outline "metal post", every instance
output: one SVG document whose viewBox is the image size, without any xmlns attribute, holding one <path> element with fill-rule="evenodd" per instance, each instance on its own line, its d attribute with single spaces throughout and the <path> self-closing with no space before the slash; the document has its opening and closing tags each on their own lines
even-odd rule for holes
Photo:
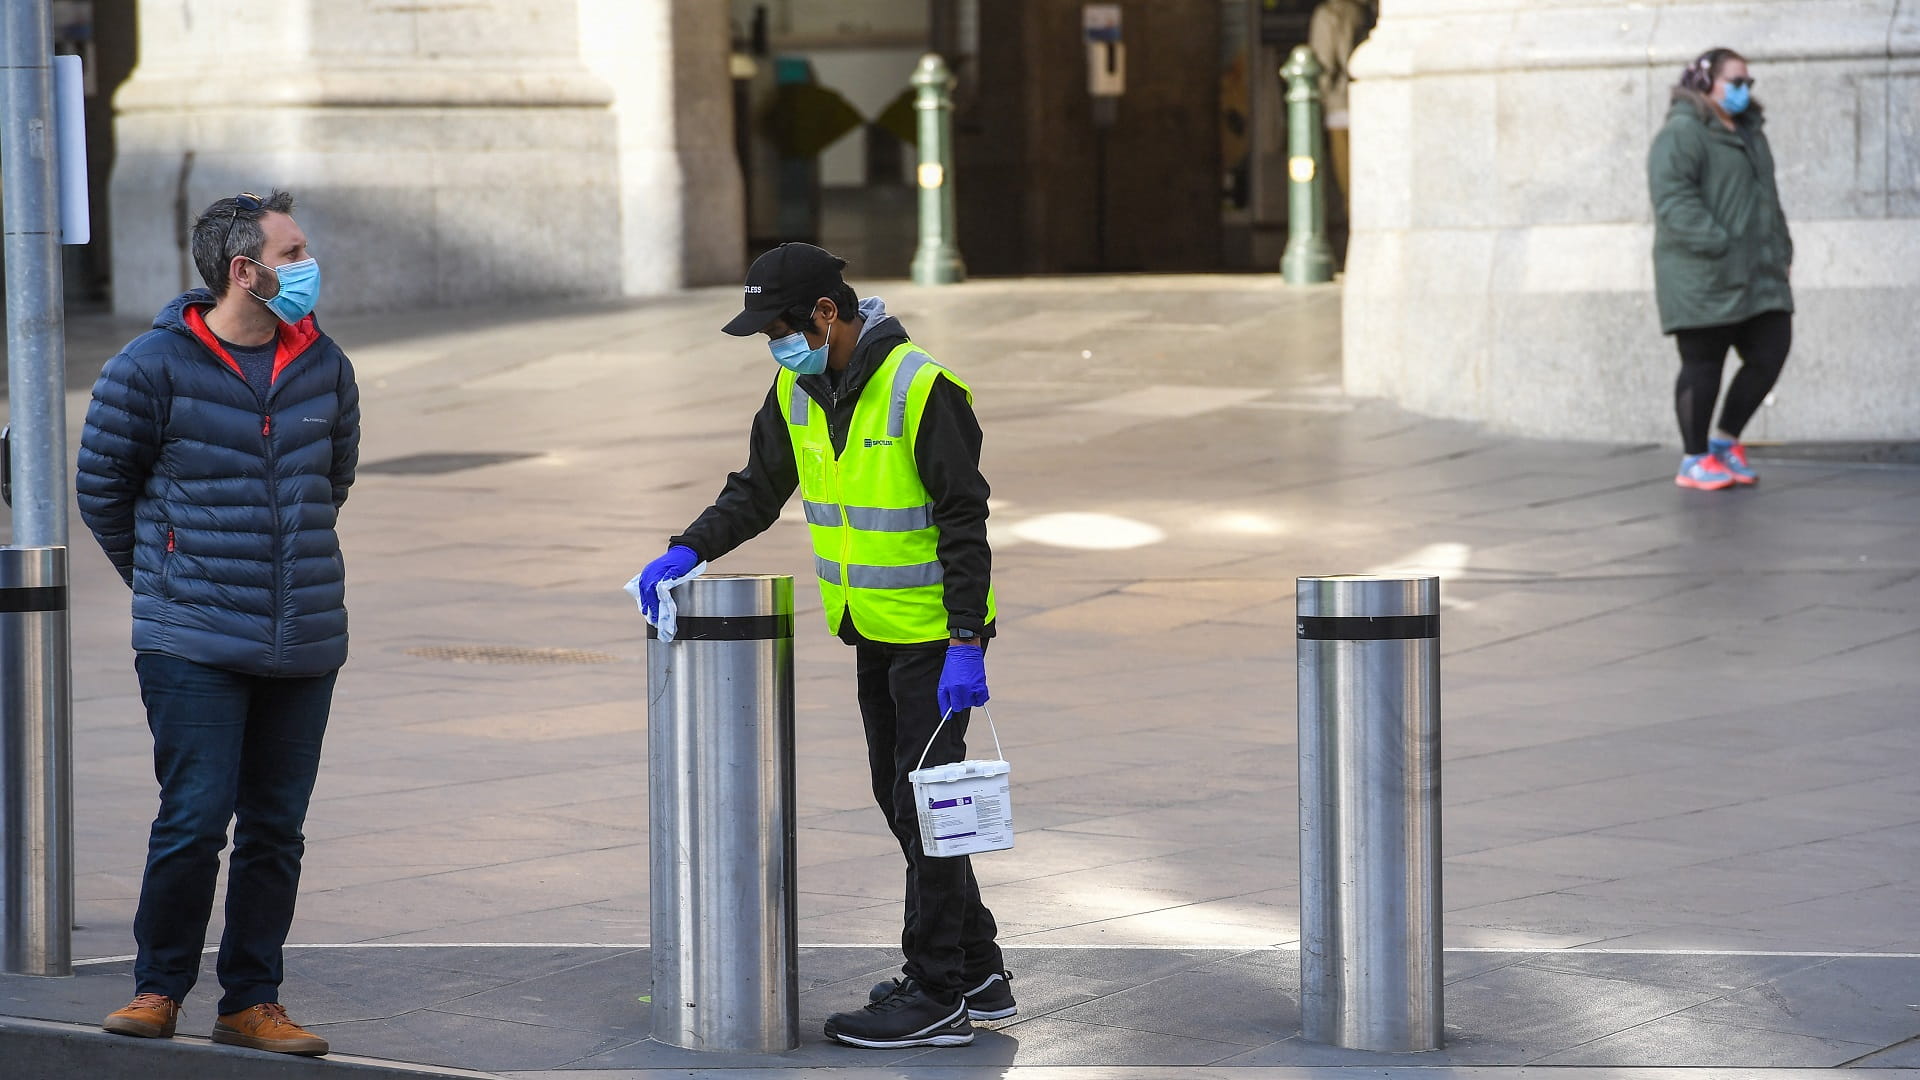
<svg viewBox="0 0 1920 1080">
<path fill-rule="evenodd" d="M 1279 73 L 1287 83 L 1289 163 L 1289 239 L 1282 257 L 1282 274 L 1289 284 L 1316 284 L 1333 280 L 1333 252 L 1327 236 L 1323 123 L 1318 81 L 1324 70 L 1307 45 L 1296 46 Z"/>
<path fill-rule="evenodd" d="M 1440 784 L 1439 585 L 1437 577 L 1334 576 L 1297 579 L 1298 719 L 1301 850 L 1301 1018 L 1305 1039 L 1348 1048 L 1402 1052 L 1438 1049 L 1442 1040 L 1442 982 L 1439 788 Z"/>
<path fill-rule="evenodd" d="M 73 924 L 72 806 L 67 552 L 64 547 L 0 547 L 0 835 L 0 912 L 4 912 L 4 971 L 10 975 L 71 976 L 71 928 Z"/>
<path fill-rule="evenodd" d="M 928 285 L 957 283 L 965 278 L 964 266 L 955 240 L 956 212 L 952 181 L 952 107 L 950 95 L 954 81 L 942 57 L 930 52 L 921 59 L 910 81 L 917 91 L 915 107 L 918 119 L 919 245 L 911 264 L 911 279 L 917 284 Z"/>
<path fill-rule="evenodd" d="M 0 182 L 3 186 L 9 409 L 12 430 L 13 542 L 24 546 L 66 546 L 68 490 L 62 290 L 52 63 L 51 5 L 42 0 L 0 0 L 0 162 Z"/>
<path fill-rule="evenodd" d="M 798 1046 L 793 660 L 793 582 L 790 576 L 711 575 L 675 587 L 678 621 L 676 640 L 664 644 L 648 629 L 651 866 L 652 1037 L 663 1043 L 689 1049 L 743 1052 L 782 1052 Z"/>
</svg>

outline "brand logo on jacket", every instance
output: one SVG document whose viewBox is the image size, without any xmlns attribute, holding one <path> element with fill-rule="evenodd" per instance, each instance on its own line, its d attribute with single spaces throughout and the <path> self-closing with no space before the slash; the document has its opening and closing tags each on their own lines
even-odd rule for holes
<svg viewBox="0 0 1920 1080">
<path fill-rule="evenodd" d="M 894 440 L 888 439 L 877 439 L 867 438 L 862 440 L 865 448 L 870 448 L 888 446 L 894 445 Z"/>
</svg>

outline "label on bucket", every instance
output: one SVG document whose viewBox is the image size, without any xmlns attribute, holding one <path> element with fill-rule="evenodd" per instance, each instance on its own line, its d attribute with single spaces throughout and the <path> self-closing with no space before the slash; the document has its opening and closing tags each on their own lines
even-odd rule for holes
<svg viewBox="0 0 1920 1080">
<path fill-rule="evenodd" d="M 947 779 L 934 777 L 941 773 L 952 777 L 954 765 L 910 773 L 914 786 L 923 850 L 931 856 L 948 857 L 1009 848 L 1014 844 L 1007 768 L 996 761 L 997 768 L 984 775 L 968 775 Z"/>
</svg>

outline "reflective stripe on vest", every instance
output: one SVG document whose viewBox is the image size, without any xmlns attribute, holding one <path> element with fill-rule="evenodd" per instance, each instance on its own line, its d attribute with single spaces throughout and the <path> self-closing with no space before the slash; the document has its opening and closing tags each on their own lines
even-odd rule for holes
<svg viewBox="0 0 1920 1080">
<path fill-rule="evenodd" d="M 902 360 L 893 380 L 891 404 L 888 423 L 888 436 L 895 439 L 904 437 L 910 391 L 913 381 L 923 367 L 934 362 L 930 355 L 916 349 Z"/>
<path fill-rule="evenodd" d="M 809 419 L 810 398 L 802 388 L 798 387 L 796 380 L 790 392 L 789 419 L 790 424 L 801 427 L 807 426 Z"/>
<path fill-rule="evenodd" d="M 842 579 L 840 564 L 815 555 L 816 575 L 825 583 L 837 586 L 843 585 L 855 589 L 894 590 L 940 585 L 943 580 L 943 572 L 938 561 L 904 566 L 876 566 L 848 563 L 845 583 Z"/>
<path fill-rule="evenodd" d="M 854 506 L 844 506 L 847 526 L 864 531 L 904 533 L 931 527 L 933 523 L 931 503 L 908 508 L 885 508 Z M 837 504 L 816 502 L 802 499 L 806 521 L 810 524 L 838 528 L 842 523 L 841 515 L 843 507 Z"/>
<path fill-rule="evenodd" d="M 886 356 L 855 401 L 842 452 L 835 453 L 827 408 L 811 400 L 792 371 L 782 371 L 775 395 L 784 402 L 805 518 L 813 542 L 816 571 L 828 627 L 838 633 L 847 618 L 867 638 L 892 644 L 944 640 L 948 621 L 931 499 L 921 481 L 912 443 L 935 378 L 947 377 L 971 397 L 965 385 L 911 343 L 901 343 Z M 989 587 L 986 617 L 994 618 L 994 598 Z"/>
</svg>

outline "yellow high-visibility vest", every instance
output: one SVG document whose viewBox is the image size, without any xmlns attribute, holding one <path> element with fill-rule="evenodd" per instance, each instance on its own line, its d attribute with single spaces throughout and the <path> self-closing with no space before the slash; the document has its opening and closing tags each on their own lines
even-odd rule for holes
<svg viewBox="0 0 1920 1080">
<path fill-rule="evenodd" d="M 839 633 L 843 617 L 852 617 L 854 628 L 866 638 L 891 644 L 945 640 L 949 628 L 931 499 L 918 474 L 913 445 L 933 383 L 943 375 L 972 397 L 968 387 L 909 341 L 894 348 L 864 388 L 855 405 L 843 454 L 834 453 L 825 410 L 799 387 L 795 372 L 782 370 L 775 398 L 784 404 L 826 620 L 831 631 Z M 989 586 L 986 618 L 995 618 L 995 600 Z"/>
</svg>

